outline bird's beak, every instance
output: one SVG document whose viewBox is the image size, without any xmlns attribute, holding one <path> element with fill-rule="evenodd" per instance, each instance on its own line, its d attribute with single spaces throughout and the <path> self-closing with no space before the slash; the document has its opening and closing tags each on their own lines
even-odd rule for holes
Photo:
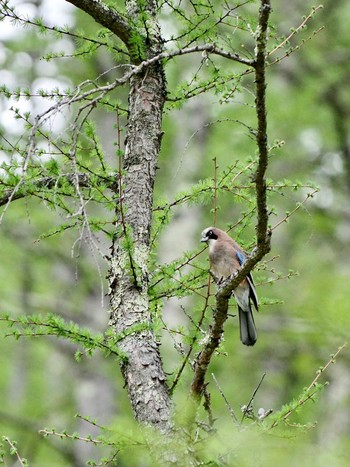
<svg viewBox="0 0 350 467">
<path fill-rule="evenodd" d="M 208 238 L 204 236 L 202 236 L 200 240 L 202 242 L 207 242 L 208 240 Z"/>
</svg>

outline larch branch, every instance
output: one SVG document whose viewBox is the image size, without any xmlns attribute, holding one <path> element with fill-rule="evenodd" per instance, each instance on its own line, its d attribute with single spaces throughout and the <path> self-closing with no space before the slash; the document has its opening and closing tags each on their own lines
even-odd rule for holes
<svg viewBox="0 0 350 467">
<path fill-rule="evenodd" d="M 114 9 L 109 8 L 105 3 L 99 0 L 65 0 L 90 15 L 95 21 L 108 29 L 119 37 L 128 47 L 130 41 L 132 30 L 127 21 L 123 16 Z"/>
<path fill-rule="evenodd" d="M 227 318 L 228 302 L 233 291 L 260 260 L 269 252 L 271 232 L 268 228 L 268 216 L 266 190 L 266 172 L 268 164 L 266 103 L 266 82 L 265 78 L 267 31 L 269 15 L 271 10 L 270 0 L 261 0 L 261 5 L 259 11 L 259 23 L 256 41 L 256 55 L 254 63 L 256 92 L 256 110 L 258 126 L 256 137 L 259 156 L 257 169 L 255 175 L 257 214 L 257 246 L 237 274 L 227 278 L 219 288 L 216 294 L 216 305 L 213 320 L 213 324 L 210 330 L 209 337 L 195 363 L 195 371 L 191 389 L 192 396 L 199 402 L 205 389 L 205 378 L 213 353 L 219 346 L 224 329 L 224 324 Z"/>
<path fill-rule="evenodd" d="M 24 179 L 19 186 L 5 188 L 0 195 L 0 207 L 5 205 L 8 203 L 34 195 L 38 195 L 41 191 L 54 190 L 62 187 L 66 184 L 73 186 L 78 186 L 82 188 L 90 188 L 93 186 L 90 174 L 84 173 L 69 173 L 63 174 L 57 177 L 53 176 L 48 176 L 40 178 L 35 181 L 28 181 L 29 185 L 27 185 Z M 109 188 L 115 192 L 117 185 L 114 175 L 110 177 L 106 178 L 101 178 L 97 184 L 104 184 Z"/>
</svg>

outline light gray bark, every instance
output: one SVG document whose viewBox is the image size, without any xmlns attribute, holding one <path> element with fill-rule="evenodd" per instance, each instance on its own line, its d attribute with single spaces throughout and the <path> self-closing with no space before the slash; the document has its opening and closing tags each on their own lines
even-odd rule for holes
<svg viewBox="0 0 350 467">
<path fill-rule="evenodd" d="M 121 200 L 118 210 L 118 227 L 120 231 L 113 245 L 110 279 L 111 317 L 110 323 L 117 335 L 126 335 L 119 343 L 120 350 L 125 353 L 126 358 L 121 367 L 126 386 L 136 419 L 165 431 L 170 430 L 170 401 L 158 347 L 152 327 L 152 318 L 150 313 L 148 295 L 148 264 L 154 181 L 162 134 L 162 117 L 165 94 L 165 81 L 162 65 L 157 62 L 133 77 L 130 82 L 129 103 L 129 114 L 123 168 L 125 174 L 122 179 Z M 158 26 L 154 20 L 155 10 L 153 2 L 149 2 L 147 33 L 149 45 L 147 59 L 160 52 L 161 44 L 158 31 Z M 133 4 L 129 11 L 135 22 L 138 13 Z M 125 237 L 129 242 L 126 248 Z"/>
</svg>

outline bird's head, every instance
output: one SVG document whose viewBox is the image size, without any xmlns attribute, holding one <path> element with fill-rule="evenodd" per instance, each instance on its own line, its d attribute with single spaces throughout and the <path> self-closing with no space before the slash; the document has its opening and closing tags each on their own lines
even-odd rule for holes
<svg viewBox="0 0 350 467">
<path fill-rule="evenodd" d="M 214 227 L 209 227 L 204 230 L 203 231 L 201 235 L 201 242 L 211 243 L 211 241 L 213 241 L 217 240 L 220 236 L 220 230 Z"/>
</svg>

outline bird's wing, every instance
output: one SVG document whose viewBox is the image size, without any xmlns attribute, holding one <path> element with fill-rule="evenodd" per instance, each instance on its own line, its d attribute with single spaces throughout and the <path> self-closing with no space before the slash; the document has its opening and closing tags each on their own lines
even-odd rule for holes
<svg viewBox="0 0 350 467">
<path fill-rule="evenodd" d="M 248 284 L 249 282 L 250 294 L 250 298 L 251 298 L 256 309 L 258 312 L 258 298 L 256 292 L 254 282 L 251 274 L 250 272 L 247 276 Z"/>
<path fill-rule="evenodd" d="M 250 298 L 251 298 L 256 309 L 258 312 L 258 300 L 257 295 L 255 289 L 254 282 L 251 274 L 250 272 L 247 276 L 247 280 L 249 284 L 250 292 Z M 245 255 L 241 252 L 237 250 L 236 251 L 236 256 L 241 266 L 243 265 L 246 259 Z"/>
<path fill-rule="evenodd" d="M 244 263 L 246 258 L 245 257 L 243 253 L 237 250 L 236 251 L 236 256 L 238 260 L 240 265 L 242 266 Z"/>
</svg>

